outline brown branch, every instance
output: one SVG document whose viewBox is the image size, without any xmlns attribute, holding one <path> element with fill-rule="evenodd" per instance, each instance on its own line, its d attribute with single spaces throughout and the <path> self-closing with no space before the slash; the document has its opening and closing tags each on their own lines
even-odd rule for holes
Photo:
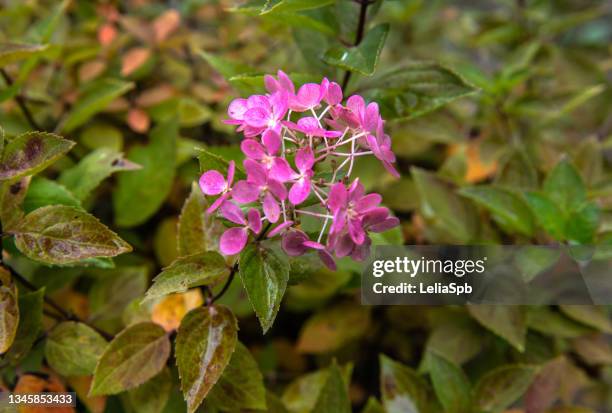
<svg viewBox="0 0 612 413">
<path fill-rule="evenodd" d="M 28 108 L 26 104 L 25 98 L 20 94 L 15 95 L 15 99 L 20 109 L 30 125 L 34 129 L 39 131 L 43 130 L 34 118 L 32 114 Z M 9 87 L 13 85 L 13 81 L 6 71 L 4 69 L 0 69 L 0 73 Z"/>
</svg>

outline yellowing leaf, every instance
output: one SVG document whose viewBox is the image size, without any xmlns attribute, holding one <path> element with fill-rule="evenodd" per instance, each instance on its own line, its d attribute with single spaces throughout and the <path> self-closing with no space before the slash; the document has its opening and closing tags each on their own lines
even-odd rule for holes
<svg viewBox="0 0 612 413">
<path fill-rule="evenodd" d="M 129 50 L 124 54 L 122 59 L 121 76 L 128 76 L 134 72 L 148 60 L 151 55 L 150 49 L 142 47 L 137 47 Z"/>
<path fill-rule="evenodd" d="M 5 353 L 11 346 L 16 335 L 19 322 L 19 309 L 18 302 L 17 287 L 11 280 L 10 272 L 4 268 L 0 267 L 0 349 L 0 354 Z"/>
<path fill-rule="evenodd" d="M 166 11 L 159 16 L 152 22 L 152 27 L 156 42 L 160 42 L 164 40 L 173 32 L 180 26 L 181 17 L 178 11 L 174 9 L 171 9 Z"/>
<path fill-rule="evenodd" d="M 178 329 L 182 319 L 189 311 L 202 305 L 203 303 L 203 298 L 199 289 L 194 289 L 184 293 L 172 294 L 163 298 L 160 302 L 156 303 L 152 310 L 151 319 L 154 323 L 161 325 L 167 331 L 172 331 Z"/>
</svg>

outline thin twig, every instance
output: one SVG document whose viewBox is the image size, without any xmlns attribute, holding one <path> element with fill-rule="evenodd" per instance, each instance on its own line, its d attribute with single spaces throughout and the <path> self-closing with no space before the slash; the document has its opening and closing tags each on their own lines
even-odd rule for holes
<svg viewBox="0 0 612 413">
<path fill-rule="evenodd" d="M 23 96 L 18 94 L 14 97 L 17 103 L 28 122 L 32 128 L 39 131 L 44 130 L 40 126 L 36 121 L 27 106 L 25 100 Z M 0 73 L 9 87 L 13 85 L 13 80 L 4 69 L 0 69 Z"/>
<path fill-rule="evenodd" d="M 360 12 L 358 24 L 354 46 L 358 46 L 361 42 L 363 38 L 365 30 L 366 19 L 367 15 L 367 8 L 371 3 L 367 0 L 359 0 L 358 3 L 360 3 Z M 352 74 L 351 70 L 346 70 L 342 83 L 342 89 L 345 90 L 348 85 L 350 79 Z"/>
</svg>

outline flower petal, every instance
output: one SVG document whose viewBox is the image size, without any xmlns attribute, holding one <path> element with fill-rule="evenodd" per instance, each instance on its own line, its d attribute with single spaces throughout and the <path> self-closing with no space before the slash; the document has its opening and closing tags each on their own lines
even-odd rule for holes
<svg viewBox="0 0 612 413">
<path fill-rule="evenodd" d="M 303 243 L 308 240 L 307 235 L 301 231 L 297 230 L 292 230 L 284 234 L 281 241 L 281 245 L 284 251 L 290 256 L 298 256 L 302 255 L 307 251 L 307 247 Z"/>
<path fill-rule="evenodd" d="M 225 193 L 218 198 L 209 206 L 205 212 L 207 214 L 211 214 L 214 212 L 224 204 L 227 200 L 230 194 L 229 193 Z"/>
<path fill-rule="evenodd" d="M 228 115 L 233 119 L 241 121 L 244 119 L 244 113 L 248 110 L 247 103 L 246 99 L 239 98 L 233 100 L 230 104 L 228 108 Z"/>
<path fill-rule="evenodd" d="M 246 228 L 242 227 L 235 227 L 227 230 L 221 235 L 220 240 L 220 250 L 222 254 L 227 255 L 233 255 L 239 253 L 245 247 L 248 237 L 248 232 Z"/>
<path fill-rule="evenodd" d="M 246 225 L 246 221 L 244 217 L 244 214 L 240 207 L 233 203 L 228 201 L 223 203 L 220 208 L 220 212 L 223 217 L 228 220 L 234 223 L 242 225 Z"/>
<path fill-rule="evenodd" d="M 295 88 L 293 83 L 287 74 L 285 73 L 281 70 L 277 71 L 278 80 L 281 85 L 287 92 L 291 93 L 295 93 Z"/>
<path fill-rule="evenodd" d="M 247 125 L 252 127 L 259 128 L 267 126 L 270 119 L 270 113 L 264 109 L 259 107 L 255 107 L 246 111 L 244 115 L 244 121 Z"/>
<path fill-rule="evenodd" d="M 355 244 L 360 245 L 365 241 L 366 236 L 360 221 L 355 219 L 350 219 L 348 222 L 348 228 L 349 234 L 351 238 Z"/>
<path fill-rule="evenodd" d="M 229 161 L 228 170 L 227 180 L 228 180 L 227 186 L 228 188 L 232 186 L 233 178 L 234 180 L 235 170 L 235 161 L 231 160 L 233 161 Z"/>
<path fill-rule="evenodd" d="M 267 179 L 267 173 L 265 168 L 258 162 L 251 159 L 245 159 L 243 163 L 247 174 L 247 180 L 258 185 L 259 186 L 264 185 Z"/>
<path fill-rule="evenodd" d="M 335 105 L 339 104 L 342 100 L 343 96 L 342 90 L 339 84 L 335 82 L 331 82 L 328 87 L 326 96 L 325 97 L 326 102 L 330 105 Z"/>
<path fill-rule="evenodd" d="M 337 270 L 337 266 L 333 257 L 327 250 L 323 249 L 324 250 L 318 250 L 318 254 L 320 259 L 326 267 L 332 271 L 336 271 Z"/>
<path fill-rule="evenodd" d="M 221 173 L 215 170 L 210 170 L 201 175 L 199 181 L 199 185 L 203 193 L 207 195 L 217 195 L 223 192 L 226 188 L 226 183 L 225 179 Z"/>
<path fill-rule="evenodd" d="M 335 213 L 337 211 L 341 208 L 346 207 L 348 200 L 348 193 L 346 188 L 344 184 L 340 182 L 334 184 L 329 192 L 327 204 L 331 212 Z"/>
<path fill-rule="evenodd" d="M 257 234 L 261 231 L 262 227 L 262 225 L 261 216 L 259 212 L 256 208 L 252 208 L 248 211 L 247 215 L 248 223 L 249 228 L 256 234 Z"/>
<path fill-rule="evenodd" d="M 294 222 L 292 221 L 285 221 L 274 228 L 268 232 L 267 237 L 270 238 L 280 233 L 284 230 L 292 226 Z"/>
<path fill-rule="evenodd" d="M 298 150 L 295 157 L 295 162 L 297 167 L 299 171 L 303 173 L 307 171 L 311 170 L 314 164 L 314 155 L 312 150 L 309 145 Z"/>
<path fill-rule="evenodd" d="M 272 130 L 266 130 L 262 136 L 262 142 L 266 149 L 269 155 L 273 155 L 277 154 L 281 146 L 281 140 L 280 135 L 276 132 Z"/>
<path fill-rule="evenodd" d="M 272 195 L 268 192 L 264 197 L 263 204 L 263 208 L 264 214 L 268 220 L 272 223 L 277 222 L 280 216 L 280 208 L 277 202 Z"/>
<path fill-rule="evenodd" d="M 291 168 L 285 158 L 275 158 L 271 169 L 269 174 L 270 178 L 274 179 L 282 183 L 283 183 L 293 178 L 296 174 Z"/>
<path fill-rule="evenodd" d="M 373 232 L 377 233 L 386 231 L 399 225 L 400 223 L 399 219 L 396 217 L 390 217 L 377 224 L 371 226 L 369 229 Z"/>
<path fill-rule="evenodd" d="M 243 153 L 249 158 L 257 160 L 261 160 L 264 156 L 266 152 L 264 148 L 260 143 L 253 139 L 246 139 L 241 142 L 240 147 Z"/>
<path fill-rule="evenodd" d="M 311 187 L 311 182 L 309 178 L 303 178 L 299 179 L 291 188 L 288 195 L 289 201 L 294 205 L 298 205 L 305 201 L 308 197 L 310 193 Z"/>
<path fill-rule="evenodd" d="M 301 110 L 307 110 L 313 108 L 319 104 L 322 98 L 321 89 L 319 84 L 312 83 L 308 83 L 301 86 L 296 96 L 296 100 L 299 105 L 305 109 Z"/>
<path fill-rule="evenodd" d="M 283 201 L 287 198 L 287 190 L 285 186 L 281 183 L 273 179 L 269 179 L 267 183 L 269 191 L 275 196 L 278 200 Z"/>
<path fill-rule="evenodd" d="M 258 199 L 260 193 L 259 190 L 259 186 L 251 182 L 245 180 L 237 181 L 232 190 L 232 198 L 240 203 L 248 203 L 253 202 Z"/>
<path fill-rule="evenodd" d="M 372 193 L 366 195 L 357 201 L 355 205 L 355 210 L 361 213 L 365 212 L 379 205 L 382 201 L 382 196 L 376 193 Z"/>
</svg>

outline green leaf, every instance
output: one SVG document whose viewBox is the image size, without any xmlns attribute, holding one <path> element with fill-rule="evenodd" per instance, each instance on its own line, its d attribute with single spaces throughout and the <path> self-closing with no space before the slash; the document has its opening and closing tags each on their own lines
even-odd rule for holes
<svg viewBox="0 0 612 413">
<path fill-rule="evenodd" d="M 439 108 L 457 99 L 474 94 L 478 90 L 465 81 L 458 75 L 449 69 L 433 62 L 426 62 L 412 61 L 388 72 L 360 86 L 372 100 L 377 102 L 385 119 L 408 119 L 423 115 Z"/>
<path fill-rule="evenodd" d="M 23 294 L 18 297 L 19 317 L 19 324 L 12 345 L 4 357 L 13 364 L 17 364 L 21 360 L 28 354 L 39 334 L 42 327 L 43 305 L 45 291 L 43 287 L 42 289 L 32 292 Z"/>
<path fill-rule="evenodd" d="M 545 271 L 555 264 L 556 264 L 561 255 L 560 251 L 555 248 L 547 248 L 544 246 L 526 246 L 521 248 L 514 256 L 514 260 L 522 275 L 524 282 L 530 282 L 541 273 Z"/>
<path fill-rule="evenodd" d="M 456 365 L 460 365 L 476 356 L 482 350 L 483 344 L 483 338 L 480 329 L 476 323 L 470 319 L 467 318 L 463 319 L 453 319 L 453 321 L 441 324 L 435 327 L 429 336 L 427 343 L 426 350 L 425 359 L 427 359 L 430 353 L 435 353 L 443 357 Z M 428 369 L 427 362 L 419 369 L 424 370 Z"/>
<path fill-rule="evenodd" d="M 562 338 L 575 338 L 595 331 L 566 317 L 561 313 L 553 311 L 547 307 L 529 307 L 527 314 L 527 324 L 530 329 L 550 336 Z"/>
<path fill-rule="evenodd" d="M 511 234 L 517 232 L 527 236 L 532 236 L 535 229 L 535 225 L 534 218 L 528 206 L 521 198 L 510 191 L 492 186 L 480 186 L 464 188 L 459 192 L 490 211 L 494 220 L 499 223 L 501 227 Z"/>
<path fill-rule="evenodd" d="M 350 304 L 340 304 L 326 308 L 314 315 L 305 322 L 300 332 L 297 348 L 300 352 L 311 353 L 323 353 L 336 351 L 346 344 L 363 336 L 370 328 L 370 310 L 366 307 Z"/>
<path fill-rule="evenodd" d="M 552 201 L 544 194 L 536 192 L 531 192 L 526 194 L 526 198 L 530 207 L 540 226 L 548 233 L 556 239 L 559 240 L 563 239 L 564 235 L 564 226 L 565 218 L 559 206 Z"/>
<path fill-rule="evenodd" d="M 173 386 L 172 377 L 168 368 L 164 367 L 161 372 L 154 377 L 143 384 L 133 389 L 129 390 L 127 394 L 129 402 L 135 413 L 162 413 L 168 401 Z"/>
<path fill-rule="evenodd" d="M 58 181 L 74 194 L 77 199 L 84 201 L 93 190 L 105 179 L 115 172 L 135 170 L 141 167 L 124 158 L 122 153 L 104 147 L 95 150 L 82 159 L 79 164 L 74 167 L 64 171 L 60 176 Z"/>
<path fill-rule="evenodd" d="M 449 234 L 452 239 L 461 243 L 467 243 L 475 237 L 478 223 L 478 218 L 475 214 L 474 210 L 467 200 L 455 194 L 454 189 L 450 184 L 431 173 L 414 167 L 412 171 L 413 178 L 420 197 L 421 210 L 424 217 L 428 220 L 436 227 Z"/>
<path fill-rule="evenodd" d="M 260 15 L 278 12 L 293 12 L 320 8 L 334 3 L 335 0 L 251 0 L 243 4 L 230 10 L 236 12 L 240 12 L 250 14 Z"/>
<path fill-rule="evenodd" d="M 21 177 L 38 173 L 53 163 L 59 158 L 65 154 L 74 146 L 74 142 L 65 139 L 57 135 L 43 132 L 32 132 L 19 135 L 8 143 L 5 148 L 0 165 L 0 180 L 16 180 Z"/>
<path fill-rule="evenodd" d="M 249 244 L 239 256 L 239 273 L 252 306 L 258 318 L 264 333 L 272 326 L 287 286 L 289 278 L 290 267 L 286 255 L 275 250 L 255 244 Z"/>
<path fill-rule="evenodd" d="M 22 207 L 22 204 L 28 190 L 31 177 L 27 176 L 13 183 L 8 181 L 0 182 L 0 221 L 2 224 L 4 231 L 8 231 L 16 226 L 17 223 L 23 218 L 24 214 Z"/>
<path fill-rule="evenodd" d="M 107 344 L 104 338 L 98 333 L 90 327 L 82 323 L 67 321 L 59 324 L 51 330 L 45 344 L 45 357 L 50 366 L 58 373 L 64 376 L 84 376 L 93 374 L 98 360 L 104 351 Z"/>
<path fill-rule="evenodd" d="M 1 283 L 0 288 L 0 354 L 5 353 L 11 346 L 16 336 L 20 318 L 17 286 L 12 282 L 9 271 L 0 266 L 0 279 Z"/>
<path fill-rule="evenodd" d="M 325 384 L 321 390 L 313 411 L 320 413 L 351 413 L 351 405 L 348 394 L 347 386 L 343 379 L 342 373 L 335 360 L 330 367 Z"/>
<path fill-rule="evenodd" d="M 39 208 L 50 205 L 63 205 L 81 209 L 81 202 L 64 186 L 54 181 L 38 176 L 32 179 L 25 198 L 23 202 L 23 209 L 28 213 Z"/>
<path fill-rule="evenodd" d="M 94 82 L 88 85 L 80 94 L 79 98 L 70 111 L 63 120 L 59 129 L 68 133 L 84 124 L 92 117 L 99 112 L 103 110 L 115 99 L 126 93 L 134 87 L 134 83 L 122 81 L 117 79 L 106 78 Z"/>
<path fill-rule="evenodd" d="M 293 381 L 286 387 L 282 396 L 282 400 L 285 406 L 287 406 L 288 410 L 294 413 L 307 413 L 312 412 L 321 392 L 323 387 L 327 381 L 330 369 L 326 368 L 302 375 Z M 352 372 L 353 364 L 348 364 L 342 367 L 342 374 L 347 388 Z"/>
<path fill-rule="evenodd" d="M 435 392 L 443 407 L 446 413 L 471 413 L 471 386 L 469 380 L 461 369 L 457 366 L 444 358 L 432 353 L 429 357 L 428 362 L 432 381 Z"/>
<path fill-rule="evenodd" d="M 205 212 L 209 205 L 197 183 L 193 183 L 190 194 L 183 206 L 179 217 L 177 238 L 179 256 L 186 256 L 216 249 L 221 231 L 223 227 L 218 221 L 214 219 L 214 215 Z"/>
<path fill-rule="evenodd" d="M 28 44 L 9 42 L 4 42 L 0 44 L 0 68 L 42 53 L 46 51 L 49 45 Z"/>
<path fill-rule="evenodd" d="M 385 42 L 389 29 L 389 24 L 380 24 L 369 31 L 358 46 L 348 49 L 340 47 L 334 47 L 328 50 L 323 57 L 323 61 L 328 64 L 341 69 L 350 71 L 357 72 L 363 75 L 370 76 L 375 72 L 379 57 Z"/>
<path fill-rule="evenodd" d="M 538 371 L 536 367 L 524 365 L 507 365 L 495 369 L 485 374 L 478 382 L 474 390 L 476 406 L 483 411 L 488 412 L 500 412 L 508 407 L 523 395 L 535 377 Z"/>
<path fill-rule="evenodd" d="M 591 244 L 596 234 L 599 223 L 600 213 L 600 209 L 596 203 L 584 203 L 569 215 L 565 223 L 565 237 L 569 242 L 583 244 Z"/>
<path fill-rule="evenodd" d="M 147 292 L 146 297 L 148 299 L 159 297 L 169 294 L 179 292 L 184 292 L 191 288 L 206 285 L 210 285 L 215 283 L 229 274 L 229 269 L 223 257 L 219 254 L 215 252 L 205 252 L 189 256 L 179 258 L 167 267 L 154 279 L 153 284 Z"/>
<path fill-rule="evenodd" d="M 371 396 L 370 396 L 365 406 L 361 412 L 362 413 L 385 413 L 385 411 L 383 407 L 377 399 Z"/>
<path fill-rule="evenodd" d="M 211 170 L 216 170 L 225 176 L 227 175 L 228 165 L 229 167 L 229 162 L 220 156 L 213 153 L 205 149 L 198 149 L 199 153 L 198 157 L 200 168 L 200 172 L 205 172 Z M 235 182 L 239 180 L 246 179 L 246 175 L 242 168 L 237 164 L 236 165 L 234 181 Z"/>
<path fill-rule="evenodd" d="M 206 396 L 221 376 L 229 362 L 236 346 L 237 340 L 237 321 L 231 310 L 223 306 L 209 306 L 197 308 L 189 312 L 183 319 L 179 328 L 176 340 L 176 358 L 181 382 L 181 386 L 188 408 L 189 413 L 195 412 Z"/>
<path fill-rule="evenodd" d="M 132 161 L 141 165 L 143 169 L 120 174 L 118 178 L 118 185 L 113 195 L 113 202 L 116 224 L 122 227 L 131 227 L 141 224 L 151 217 L 161 206 L 169 193 L 174 179 L 175 171 L 176 141 L 178 134 L 178 125 L 175 119 L 161 124 L 154 128 L 150 135 L 151 142 L 146 146 L 136 146 L 130 150 L 128 158 Z"/>
<path fill-rule="evenodd" d="M 263 377 L 255 360 L 247 348 L 241 343 L 237 341 L 235 350 L 231 357 L 230 361 L 223 373 L 208 395 L 207 400 L 214 406 L 224 411 L 242 411 L 247 409 L 258 410 L 266 410 L 266 393 L 263 380 Z"/>
<path fill-rule="evenodd" d="M 15 236 L 15 244 L 22 253 L 32 259 L 51 264 L 65 264 L 74 263 L 87 258 L 104 257 L 111 257 L 131 251 L 131 247 L 113 232 L 88 213 L 72 207 L 58 205 L 42 207 L 26 215 L 20 222 L 16 228 L 9 232 Z"/>
<path fill-rule="evenodd" d="M 524 351 L 525 345 L 525 339 L 527 330 L 526 325 L 526 316 L 525 309 L 520 306 L 488 305 L 468 305 L 468 310 L 471 316 L 486 328 L 502 338 L 512 345 L 519 351 Z"/>
<path fill-rule="evenodd" d="M 612 323 L 608 314 L 604 308 L 595 306 L 585 305 L 561 305 L 560 308 L 562 312 L 572 319 L 577 321 L 583 324 L 597 329 L 605 333 L 612 333 Z"/>
<path fill-rule="evenodd" d="M 423 413 L 428 412 L 428 401 L 431 397 L 429 389 L 423 379 L 413 370 L 383 355 L 379 357 L 380 363 L 380 384 L 383 403 L 387 413 Z"/>
<path fill-rule="evenodd" d="M 123 265 L 111 270 L 91 270 L 97 277 L 89 291 L 89 297 L 90 319 L 98 321 L 113 321 L 113 319 L 120 319 L 125 308 L 129 303 L 138 298 L 145 292 L 148 285 L 150 272 L 147 266 L 143 264 Z"/>
<path fill-rule="evenodd" d="M 232 77 L 245 74 L 253 74 L 258 72 L 257 70 L 247 65 L 212 54 L 202 50 L 198 50 L 197 54 L 205 60 L 211 66 L 225 78 L 229 80 Z"/>
<path fill-rule="evenodd" d="M 159 325 L 149 322 L 144 322 L 129 326 L 115 337 L 108 346 L 99 360 L 95 370 L 89 396 L 115 394 L 134 388 L 144 383 L 156 375 L 163 369 L 170 354 L 170 342 L 166 333 Z"/>
<path fill-rule="evenodd" d="M 579 174 L 567 159 L 562 159 L 549 174 L 543 184 L 543 190 L 549 199 L 563 211 L 567 213 L 574 210 L 583 204 L 586 199 L 586 188 Z"/>
</svg>

